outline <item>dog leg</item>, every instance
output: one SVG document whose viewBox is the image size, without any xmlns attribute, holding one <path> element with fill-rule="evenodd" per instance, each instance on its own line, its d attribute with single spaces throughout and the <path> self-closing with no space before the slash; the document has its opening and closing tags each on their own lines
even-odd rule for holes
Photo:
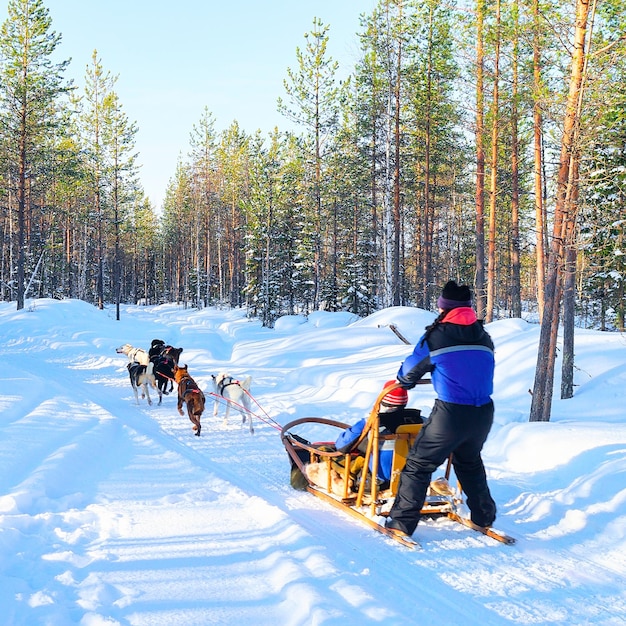
<svg viewBox="0 0 626 626">
<path fill-rule="evenodd" d="M 253 415 L 250 406 L 250 401 L 248 396 L 244 395 L 242 400 L 243 408 L 242 415 L 243 419 L 242 423 L 245 423 L 248 419 L 249 431 L 252 434 L 254 434 L 254 429 L 252 421 Z"/>
<path fill-rule="evenodd" d="M 182 408 L 182 399 L 179 397 L 177 405 L 177 408 L 180 415 L 183 416 L 184 414 L 184 412 Z"/>
<path fill-rule="evenodd" d="M 242 425 L 246 423 L 246 421 L 248 422 L 249 430 L 252 435 L 254 432 L 254 430 L 252 422 L 252 415 L 250 411 L 246 409 L 243 411 L 241 411 L 242 419 Z"/>
<path fill-rule="evenodd" d="M 147 399 L 148 404 L 151 405 L 152 405 L 152 401 L 150 397 L 148 384 L 146 384 L 144 383 L 143 387 L 145 390 L 145 395 Z M 142 396 L 143 398 L 143 394 L 142 392 Z"/>
<path fill-rule="evenodd" d="M 201 426 L 199 417 L 193 413 L 193 409 L 191 405 L 187 404 L 189 418 L 192 423 L 192 427 L 196 436 L 200 436 Z"/>
<path fill-rule="evenodd" d="M 159 397 L 158 405 L 161 405 L 162 401 L 162 395 L 161 383 L 160 379 L 158 379 L 156 385 L 156 389 L 158 393 Z"/>
</svg>

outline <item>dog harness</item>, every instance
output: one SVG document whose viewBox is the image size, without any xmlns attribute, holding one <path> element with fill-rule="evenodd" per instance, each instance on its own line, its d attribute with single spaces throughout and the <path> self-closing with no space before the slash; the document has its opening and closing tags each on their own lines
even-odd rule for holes
<svg viewBox="0 0 626 626">
<path fill-rule="evenodd" d="M 184 389 L 181 395 L 184 396 L 190 393 L 198 393 L 202 394 L 202 392 L 197 385 L 193 379 L 189 376 L 184 376 L 178 384 L 180 385 L 184 384 Z"/>
<path fill-rule="evenodd" d="M 219 395 L 223 395 L 224 389 L 228 386 L 233 384 L 238 385 L 239 385 L 239 381 L 234 379 L 233 378 L 232 376 L 228 376 L 223 378 L 218 387 Z"/>
</svg>

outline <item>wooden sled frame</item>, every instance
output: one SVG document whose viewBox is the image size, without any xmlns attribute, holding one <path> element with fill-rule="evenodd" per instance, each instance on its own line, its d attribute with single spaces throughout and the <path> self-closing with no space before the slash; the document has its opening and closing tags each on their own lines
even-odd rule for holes
<svg viewBox="0 0 626 626">
<path fill-rule="evenodd" d="M 412 424 L 399 427 L 395 434 L 381 436 L 379 430 L 379 411 L 382 400 L 390 391 L 402 387 L 397 383 L 382 390 L 376 399 L 362 432 L 350 449 L 355 451 L 361 443 L 367 439 L 366 451 L 356 493 L 351 490 L 351 475 L 350 470 L 354 460 L 351 452 L 330 451 L 326 443 L 310 443 L 290 432 L 295 427 L 309 423 L 327 425 L 342 430 L 349 428 L 349 424 L 326 418 L 304 417 L 288 423 L 281 429 L 281 439 L 289 456 L 306 481 L 305 490 L 356 518 L 363 523 L 409 547 L 418 545 L 414 540 L 394 534 L 375 518 L 387 515 L 395 498 L 400 473 L 406 461 L 406 457 L 422 425 Z M 450 457 L 444 476 L 433 481 L 421 512 L 424 516 L 443 516 L 506 544 L 516 543 L 513 538 L 493 529 L 476 526 L 470 520 L 460 516 L 456 510 L 463 501 L 461 485 L 453 489 L 448 482 L 451 466 Z M 390 488 L 380 492 L 376 478 L 379 464 L 379 444 L 381 440 L 395 440 Z M 315 484 L 308 476 L 305 468 L 306 464 L 297 453 L 303 450 L 309 452 L 309 463 L 320 462 L 326 465 L 327 485 Z M 333 462 L 344 460 L 341 493 L 333 492 Z M 422 380 L 423 385 L 431 380 Z"/>
<path fill-rule="evenodd" d="M 286 424 L 281 431 L 281 440 L 294 464 L 306 479 L 305 490 L 330 503 L 379 531 L 410 546 L 414 542 L 400 539 L 376 521 L 376 517 L 386 515 L 395 497 L 400 473 L 406 461 L 406 456 L 422 425 L 414 424 L 401 426 L 395 434 L 379 435 L 379 410 L 382 399 L 391 391 L 402 386 L 397 383 L 382 390 L 375 402 L 360 436 L 350 448 L 355 451 L 363 441 L 368 440 L 357 491 L 351 492 L 351 470 L 354 460 L 353 453 L 327 450 L 324 443 L 308 443 L 290 433 L 295 427 L 309 423 L 327 425 L 342 430 L 349 428 L 349 424 L 326 418 L 304 417 Z M 461 500 L 460 490 L 450 490 L 444 495 L 430 493 L 424 505 L 421 514 L 430 516 L 445 515 L 455 511 Z M 390 488 L 380 492 L 377 480 L 379 461 L 379 445 L 381 440 L 395 440 Z M 309 463 L 321 462 L 326 464 L 327 485 L 314 484 L 305 470 L 306 464 L 297 453 L 305 449 L 309 454 Z M 342 494 L 332 488 L 333 462 L 343 460 L 342 482 L 343 486 Z"/>
</svg>

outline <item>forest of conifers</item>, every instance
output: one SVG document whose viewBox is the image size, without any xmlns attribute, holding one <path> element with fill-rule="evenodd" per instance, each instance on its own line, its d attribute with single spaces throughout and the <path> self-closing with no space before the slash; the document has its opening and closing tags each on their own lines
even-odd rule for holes
<svg viewBox="0 0 626 626">
<path fill-rule="evenodd" d="M 412 305 L 433 309 L 442 285 L 451 277 L 473 286 L 478 314 L 488 321 L 502 316 L 542 315 L 545 308 L 570 302 L 581 325 L 624 329 L 624 227 L 626 216 L 626 11 L 623 0 L 382 0 L 371 14 L 362 14 L 359 36 L 360 58 L 344 80 L 326 48 L 333 28 L 316 17 L 285 71 L 284 91 L 275 95 L 289 130 L 245 131 L 236 123 L 219 133 L 208 103 L 200 120 L 189 120 L 190 142 L 170 179 L 162 207 L 151 206 L 139 180 L 135 142 L 138 122 L 128 119 L 115 88 L 115 80 L 94 51 L 81 87 L 71 87 L 65 77 L 68 63 L 54 61 L 62 50 L 62 25 L 55 24 L 43 0 L 10 0 L 0 36 L 0 297 L 22 308 L 27 297 L 79 298 L 97 304 L 180 302 L 190 306 L 243 305 L 270 327 L 278 316 L 319 309 L 346 310 L 363 316 L 388 305 Z"/>
</svg>

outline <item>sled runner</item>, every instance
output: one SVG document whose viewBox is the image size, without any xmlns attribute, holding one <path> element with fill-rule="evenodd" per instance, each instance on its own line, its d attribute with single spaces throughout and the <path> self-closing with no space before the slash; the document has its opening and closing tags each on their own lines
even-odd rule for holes
<svg viewBox="0 0 626 626">
<path fill-rule="evenodd" d="M 281 431 L 281 439 L 291 461 L 291 485 L 296 489 L 307 491 L 345 512 L 368 526 L 408 547 L 419 547 L 419 543 L 409 537 L 395 534 L 384 526 L 385 519 L 391 509 L 396 493 L 400 474 L 404 466 L 409 451 L 422 426 L 421 424 L 407 424 L 397 427 L 395 434 L 381 434 L 379 427 L 379 412 L 381 401 L 390 391 L 401 386 L 397 384 L 382 390 L 375 402 L 360 436 L 347 451 L 336 451 L 334 444 L 336 437 L 350 425 L 332 419 L 309 417 L 297 419 L 285 425 Z M 445 475 L 432 480 L 421 514 L 425 516 L 444 516 L 505 544 L 513 544 L 515 539 L 496 530 L 477 526 L 457 512 L 464 499 L 460 486 L 452 487 L 448 482 L 451 463 L 449 459 Z M 393 444 L 392 471 L 390 481 L 383 483 L 378 479 L 379 453 L 381 444 Z M 318 430 L 322 428 L 331 433 L 329 441 L 312 443 L 304 436 L 307 430 Z M 364 454 L 358 450 L 363 448 L 363 442 L 366 446 Z"/>
</svg>

